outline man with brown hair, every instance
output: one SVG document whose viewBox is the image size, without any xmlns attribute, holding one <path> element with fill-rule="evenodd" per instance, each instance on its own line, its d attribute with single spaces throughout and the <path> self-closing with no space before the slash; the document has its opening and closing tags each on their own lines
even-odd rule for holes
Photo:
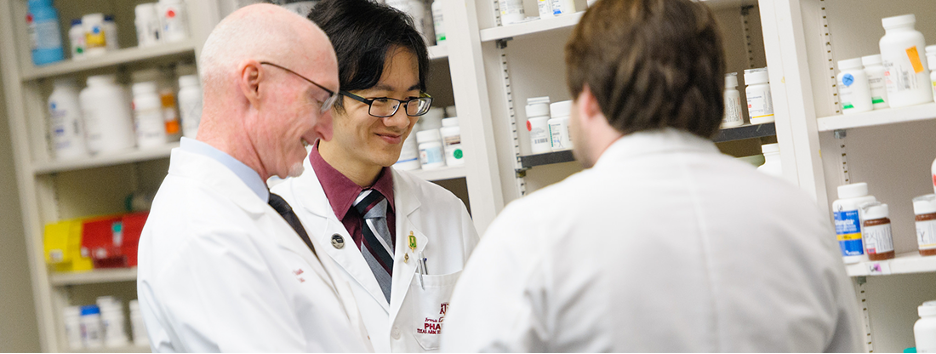
<svg viewBox="0 0 936 354">
<path fill-rule="evenodd" d="M 575 352 L 674 352 L 699 351 L 782 352 L 861 351 L 857 302 L 837 252 L 833 229 L 813 201 L 789 183 L 756 172 L 752 167 L 721 154 L 710 139 L 717 131 L 724 110 L 722 98 L 725 65 L 718 26 L 707 6 L 687 0 L 600 0 L 586 12 L 566 45 L 567 81 L 575 101 L 570 122 L 577 159 L 588 169 L 509 205 L 490 227 L 462 273 L 445 320 L 442 349 L 446 351 Z"/>
</svg>

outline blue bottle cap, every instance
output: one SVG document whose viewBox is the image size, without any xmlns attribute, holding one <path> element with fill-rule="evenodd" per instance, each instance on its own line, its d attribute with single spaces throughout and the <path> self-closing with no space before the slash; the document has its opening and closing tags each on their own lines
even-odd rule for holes
<svg viewBox="0 0 936 354">
<path fill-rule="evenodd" d="M 114 22 L 114 16 L 112 15 L 105 15 L 104 17 L 104 21 L 107 22 Z"/>
<path fill-rule="evenodd" d="M 81 309 L 81 314 L 82 316 L 87 315 L 100 314 L 100 310 L 98 306 L 96 305 L 90 305 L 86 306 L 82 306 Z"/>
<path fill-rule="evenodd" d="M 82 20 L 80 19 L 72 19 L 71 22 L 71 26 L 77 26 L 82 24 Z"/>
</svg>

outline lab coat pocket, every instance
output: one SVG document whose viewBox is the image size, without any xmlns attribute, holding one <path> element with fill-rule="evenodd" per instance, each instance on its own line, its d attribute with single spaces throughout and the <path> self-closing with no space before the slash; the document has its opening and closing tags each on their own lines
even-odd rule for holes
<svg viewBox="0 0 936 354">
<path fill-rule="evenodd" d="M 410 293 L 419 295 L 418 303 L 416 304 L 418 317 L 415 330 L 413 335 L 423 350 L 430 351 L 439 349 L 439 340 L 445 315 L 452 292 L 462 271 L 444 275 L 423 275 L 421 284 L 418 273 L 411 284 Z"/>
</svg>

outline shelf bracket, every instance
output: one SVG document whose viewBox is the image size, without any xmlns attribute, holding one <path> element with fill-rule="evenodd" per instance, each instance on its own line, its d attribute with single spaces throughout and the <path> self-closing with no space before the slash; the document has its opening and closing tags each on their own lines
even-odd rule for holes
<svg viewBox="0 0 936 354">
<path fill-rule="evenodd" d="M 530 169 L 528 168 L 517 168 L 519 169 L 515 169 L 515 174 L 516 178 L 525 178 L 526 176 L 526 172 Z"/>
<path fill-rule="evenodd" d="M 507 47 L 507 42 L 513 39 L 512 37 L 507 37 L 509 38 L 505 38 L 496 40 L 496 45 L 497 49 L 506 49 Z"/>
</svg>

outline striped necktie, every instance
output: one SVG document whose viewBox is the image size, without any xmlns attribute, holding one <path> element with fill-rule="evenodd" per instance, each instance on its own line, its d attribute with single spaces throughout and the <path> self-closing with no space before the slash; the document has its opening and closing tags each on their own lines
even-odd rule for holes
<svg viewBox="0 0 936 354">
<path fill-rule="evenodd" d="M 361 192 L 353 204 L 353 210 L 362 216 L 362 223 L 363 243 L 361 249 L 362 254 L 375 276 L 389 304 L 390 298 L 394 248 L 386 220 L 387 200 L 376 190 L 368 189 Z"/>
</svg>

